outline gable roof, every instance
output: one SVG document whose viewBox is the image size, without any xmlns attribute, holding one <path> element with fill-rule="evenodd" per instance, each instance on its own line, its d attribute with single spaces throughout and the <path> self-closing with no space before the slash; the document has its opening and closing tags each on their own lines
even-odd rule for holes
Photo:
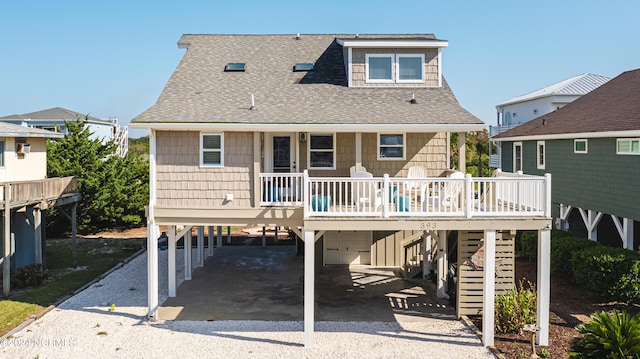
<svg viewBox="0 0 640 359">
<path fill-rule="evenodd" d="M 397 128 L 401 125 L 425 128 L 430 127 L 484 129 L 484 123 L 461 107 L 445 80 L 441 88 L 362 88 L 348 88 L 346 69 L 346 51 L 336 40 L 356 39 L 356 35 L 301 35 L 298 40 L 296 35 L 183 35 L 178 44 L 188 49 L 154 105 L 133 120 L 131 126 L 137 128 L 184 128 L 190 124 L 195 128 L 246 128 L 252 130 L 280 128 L 302 131 L 325 127 L 330 131 L 354 128 Z M 370 39 L 393 41 L 437 41 L 434 35 L 358 35 L 357 40 Z M 223 72 L 225 65 L 231 62 L 246 62 L 246 72 Z M 302 62 L 315 63 L 311 72 L 292 72 L 294 64 Z M 250 110 L 253 95 L 255 99 L 255 111 Z M 409 103 L 413 95 L 417 104 Z"/>
<path fill-rule="evenodd" d="M 546 87 L 511 99 L 496 106 L 498 108 L 513 104 L 556 95 L 575 95 L 579 96 L 587 94 L 597 88 L 611 79 L 610 77 L 603 76 L 589 73 L 585 73 L 559 82 Z"/>
<path fill-rule="evenodd" d="M 61 133 L 35 128 L 18 125 L 2 122 L 0 122 L 0 137 L 33 137 L 56 138 L 61 138 L 65 136 Z"/>
<path fill-rule="evenodd" d="M 39 111 L 23 114 L 17 114 L 1 117 L 0 116 L 0 121 L 21 120 L 51 120 L 55 121 L 62 120 L 72 121 L 77 118 L 84 119 L 85 115 L 78 112 L 59 107 L 55 107 Z M 100 119 L 92 116 L 88 116 L 88 122 L 93 123 L 108 124 L 112 123 L 108 120 Z"/>
<path fill-rule="evenodd" d="M 621 74 L 600 87 L 559 109 L 497 135 L 493 139 L 505 141 L 515 139 L 519 140 L 530 139 L 561 138 L 587 137 L 611 137 L 614 131 L 613 136 L 640 136 L 640 102 L 637 95 L 640 91 L 640 69 L 635 69 Z"/>
</svg>

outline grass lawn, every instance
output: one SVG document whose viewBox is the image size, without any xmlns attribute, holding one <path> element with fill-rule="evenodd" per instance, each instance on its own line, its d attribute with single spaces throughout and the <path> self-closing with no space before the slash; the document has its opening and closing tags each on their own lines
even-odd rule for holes
<svg viewBox="0 0 640 359">
<path fill-rule="evenodd" d="M 62 297 L 73 294 L 73 292 L 111 268 L 124 259 L 130 256 L 144 245 L 145 239 L 129 239 L 115 238 L 113 239 L 78 239 L 77 258 L 78 267 L 72 268 L 73 259 L 72 254 L 72 244 L 70 239 L 63 239 L 47 240 L 46 249 L 45 264 L 50 277 L 42 286 L 35 288 L 29 288 L 12 290 L 9 300 L 0 301 L 0 335 L 3 335 L 43 308 L 52 304 Z"/>
</svg>

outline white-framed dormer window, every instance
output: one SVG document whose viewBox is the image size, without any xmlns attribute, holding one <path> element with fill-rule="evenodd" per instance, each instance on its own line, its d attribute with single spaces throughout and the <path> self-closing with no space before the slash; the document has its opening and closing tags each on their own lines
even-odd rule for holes
<svg viewBox="0 0 640 359">
<path fill-rule="evenodd" d="M 619 155 L 640 155 L 640 138 L 626 138 L 622 139 L 617 139 L 616 152 Z"/>
<path fill-rule="evenodd" d="M 308 147 L 309 170 L 310 169 L 336 170 L 336 164 L 335 139 L 335 133 L 313 133 L 309 134 Z"/>
<path fill-rule="evenodd" d="M 378 137 L 377 145 L 378 149 L 378 160 L 405 160 L 405 148 L 406 138 L 404 133 L 379 133 L 377 137 Z"/>
<path fill-rule="evenodd" d="M 396 75 L 396 81 L 400 83 L 420 83 L 424 82 L 424 54 L 397 54 L 396 57 L 397 70 Z"/>
<path fill-rule="evenodd" d="M 366 64 L 365 63 L 366 72 L 366 82 L 373 83 L 393 83 L 393 78 L 394 54 L 365 54 Z"/>
<path fill-rule="evenodd" d="M 514 142 L 513 145 L 513 157 L 514 161 L 513 166 L 513 172 L 522 171 L 522 142 Z"/>
<path fill-rule="evenodd" d="M 588 153 L 588 140 L 586 139 L 575 139 L 574 142 L 574 153 L 584 154 Z"/>
<path fill-rule="evenodd" d="M 221 133 L 200 133 L 200 167 L 224 167 L 224 135 Z"/>
<path fill-rule="evenodd" d="M 5 141 L 0 141 L 0 167 L 4 167 L 5 165 Z"/>
<path fill-rule="evenodd" d="M 537 141 L 537 168 L 540 169 L 545 169 L 545 160 L 546 162 L 545 153 L 545 141 Z"/>
</svg>

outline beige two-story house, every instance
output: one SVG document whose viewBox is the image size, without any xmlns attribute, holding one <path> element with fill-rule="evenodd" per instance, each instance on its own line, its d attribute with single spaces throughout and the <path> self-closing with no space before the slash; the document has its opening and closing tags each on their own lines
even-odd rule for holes
<svg viewBox="0 0 640 359">
<path fill-rule="evenodd" d="M 403 268 L 407 274 L 436 272 L 439 296 L 447 296 L 447 240 L 457 240 L 458 284 L 456 299 L 459 314 L 475 313 L 482 308 L 485 316 L 484 344 L 493 344 L 493 294 L 513 287 L 513 229 L 539 230 L 542 250 L 548 250 L 550 221 L 548 197 L 550 177 L 503 176 L 494 178 L 473 178 L 465 175 L 465 133 L 484 130 L 485 124 L 460 106 L 442 73 L 443 51 L 449 43 L 430 34 L 392 35 L 184 35 L 177 44 L 187 52 L 166 85 L 156 104 L 133 120 L 130 127 L 149 129 L 151 196 L 148 213 L 149 229 L 149 317 L 157 318 L 157 225 L 169 226 L 169 296 L 175 295 L 175 241 L 183 235 L 190 242 L 190 226 L 236 225 L 287 226 L 304 240 L 305 270 L 305 345 L 313 344 L 315 265 L 354 264 Z M 541 295 L 540 342 L 545 344 L 548 316 L 548 283 L 540 285 Z M 450 169 L 450 146 L 454 145 L 461 152 L 460 168 Z M 485 252 L 482 265 L 470 265 L 472 255 Z M 548 278 L 548 262 L 541 262 L 541 278 Z M 450 133 L 458 133 L 459 143 L 450 144 Z M 502 266 L 496 279 L 496 261 Z"/>
</svg>

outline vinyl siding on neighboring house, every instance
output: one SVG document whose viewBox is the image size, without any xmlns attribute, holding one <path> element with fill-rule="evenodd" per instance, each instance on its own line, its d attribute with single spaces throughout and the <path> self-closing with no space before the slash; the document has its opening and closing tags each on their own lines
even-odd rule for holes
<svg viewBox="0 0 640 359">
<path fill-rule="evenodd" d="M 352 49 L 352 79 L 351 83 L 353 87 L 438 87 L 438 49 L 411 48 L 403 49 L 381 49 L 377 48 L 373 49 L 357 48 Z M 366 54 L 424 54 L 424 83 L 366 83 Z"/>
<path fill-rule="evenodd" d="M 173 132 L 165 131 L 157 131 L 157 206 L 213 208 L 224 206 L 247 208 L 251 206 L 251 199 L 253 179 L 253 134 L 249 132 L 228 132 L 224 134 L 224 168 L 201 168 L 199 155 L 200 147 L 200 132 L 194 131 Z M 227 203 L 224 202 L 225 196 L 230 193 L 234 195 L 234 200 Z"/>
<path fill-rule="evenodd" d="M 540 175 L 547 173 L 552 173 L 552 197 L 554 216 L 558 216 L 558 204 L 561 203 L 623 217 L 640 220 L 640 198 L 638 186 L 640 182 L 640 156 L 616 154 L 616 138 L 589 138 L 588 143 L 588 153 L 584 154 L 574 153 L 573 149 L 574 139 L 550 140 L 545 140 L 546 152 L 545 170 L 536 169 L 536 141 L 523 141 L 523 169 L 525 174 Z M 509 164 L 513 162 L 511 150 L 512 142 L 503 142 L 503 164 Z"/>
</svg>

